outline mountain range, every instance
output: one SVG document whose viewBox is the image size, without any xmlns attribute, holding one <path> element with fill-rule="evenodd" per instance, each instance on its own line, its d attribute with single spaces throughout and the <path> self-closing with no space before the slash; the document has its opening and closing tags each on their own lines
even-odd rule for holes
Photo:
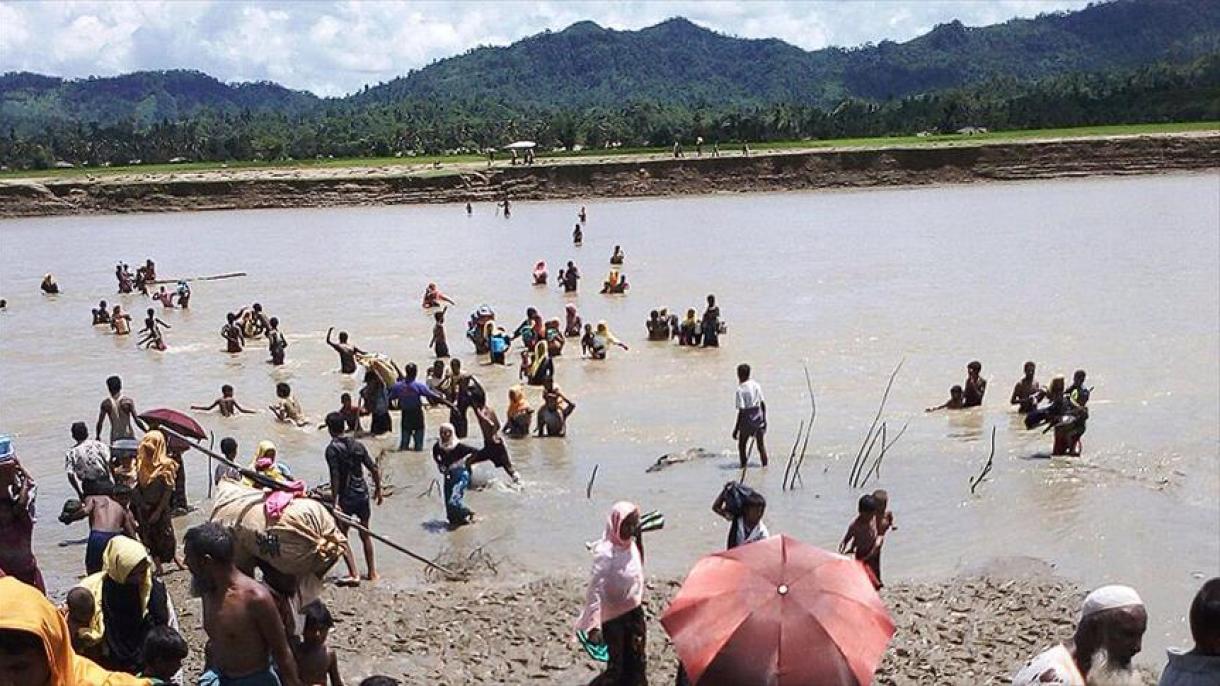
<svg viewBox="0 0 1220 686">
<path fill-rule="evenodd" d="M 1220 52 L 1220 3 L 1213 0 L 1112 0 L 1074 12 L 1047 14 L 984 27 L 968 27 L 955 20 L 907 42 L 807 51 L 776 39 L 743 39 L 717 33 L 679 17 L 636 31 L 615 31 L 584 21 L 560 31 L 540 33 L 504 47 L 480 47 L 342 98 L 326 99 L 266 82 L 227 84 L 201 72 L 185 70 L 139 72 L 112 77 L 69 80 L 29 73 L 10 73 L 0 76 L 0 130 L 27 133 L 51 126 L 128 123 L 137 128 L 186 119 L 204 112 L 231 116 L 267 113 L 295 117 L 327 110 L 357 111 L 367 107 L 478 105 L 507 112 L 620 108 L 629 102 L 665 106 L 729 108 L 786 104 L 830 109 L 847 99 L 877 102 L 981 84 L 999 78 L 1028 82 L 1072 73 L 1128 70 L 1156 63 L 1183 64 Z"/>
</svg>

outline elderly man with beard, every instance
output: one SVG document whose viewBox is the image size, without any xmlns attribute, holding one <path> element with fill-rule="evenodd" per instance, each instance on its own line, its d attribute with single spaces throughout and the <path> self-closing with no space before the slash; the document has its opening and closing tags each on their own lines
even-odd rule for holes
<svg viewBox="0 0 1220 686">
<path fill-rule="evenodd" d="M 1062 686 L 1138 686 L 1144 682 L 1132 666 L 1132 658 L 1140 652 L 1147 623 L 1147 615 L 1143 602 L 1135 590 L 1125 586 L 1112 585 L 1102 587 L 1089 594 L 1083 603 L 1080 620 L 1073 638 L 1032 658 L 1013 678 L 1012 686 L 1037 686 L 1047 684 Z"/>
<path fill-rule="evenodd" d="M 296 665 L 276 604 L 269 590 L 234 566 L 234 543 L 232 533 L 220 524 L 211 522 L 189 529 L 184 538 L 186 563 L 191 573 L 193 590 L 202 600 L 204 630 L 208 637 L 205 653 L 208 671 L 216 675 L 216 683 L 222 686 L 300 686 Z"/>
</svg>

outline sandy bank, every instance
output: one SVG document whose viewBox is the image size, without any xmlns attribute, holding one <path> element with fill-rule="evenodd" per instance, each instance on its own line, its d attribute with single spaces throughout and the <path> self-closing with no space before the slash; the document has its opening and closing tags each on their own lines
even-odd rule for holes
<svg viewBox="0 0 1220 686">
<path fill-rule="evenodd" d="M 583 578 L 553 577 L 517 585 L 501 583 L 434 584 L 415 590 L 396 589 L 384 583 L 357 589 L 327 588 L 326 600 L 338 622 L 329 642 L 337 651 L 346 684 L 372 674 L 388 674 L 410 685 L 459 684 L 581 684 L 595 675 L 594 664 L 572 643 L 570 626 L 583 598 Z M 1082 592 L 1071 584 L 1045 574 L 967 576 L 938 583 L 894 585 L 882 591 L 898 629 L 876 680 L 877 685 L 980 685 L 1006 683 L 1023 660 L 1071 633 Z M 653 578 L 648 590 L 650 684 L 673 684 L 677 659 L 657 619 L 681 580 Z M 193 649 L 187 675 L 198 674 L 203 642 L 198 601 L 186 599 L 186 577 L 178 574 L 169 583 L 180 610 L 183 629 Z"/>
<path fill-rule="evenodd" d="M 1214 169 L 1220 167 L 1220 131 L 993 143 L 778 151 L 755 154 L 675 158 L 655 155 L 565 158 L 549 160 L 533 167 L 464 163 L 439 167 L 402 165 L 358 168 L 245 169 L 50 179 L 0 180 L 0 217 L 110 213 L 492 201 L 508 196 L 515 200 L 640 196 L 935 184 Z"/>
</svg>

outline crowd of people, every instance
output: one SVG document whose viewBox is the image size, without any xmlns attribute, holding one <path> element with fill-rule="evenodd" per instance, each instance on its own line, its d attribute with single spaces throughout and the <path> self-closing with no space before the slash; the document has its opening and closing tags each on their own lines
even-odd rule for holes
<svg viewBox="0 0 1220 686">
<path fill-rule="evenodd" d="M 270 569 L 261 578 L 236 564 L 234 532 L 215 522 L 191 528 L 180 547 L 171 518 L 187 508 L 182 454 L 190 445 L 144 421 L 116 375 L 109 378 L 92 439 L 84 421 L 71 424 L 72 446 L 65 455 L 65 475 L 76 497 L 65 503 L 59 519 L 65 525 L 88 520 L 82 580 L 67 591 L 62 608 L 51 606 L 32 546 L 37 486 L 17 457 L 12 437 L 0 436 L 0 577 L 0 651 L 0 674 L 24 673 L 18 684 L 43 685 L 37 676 L 49 670 L 61 684 L 185 683 L 180 667 L 187 654 L 173 600 L 161 579 L 168 565 L 187 570 L 202 602 L 208 666 L 198 683 L 247 686 L 343 683 L 338 658 L 325 642 L 335 622 L 321 600 L 293 609 Z M 399 451 L 423 452 L 430 407 L 446 413 L 430 450 L 441 479 L 445 518 L 452 529 L 478 521 L 465 500 L 475 465 L 486 461 L 519 482 L 505 437 L 564 437 L 576 406 L 555 381 L 568 338 L 578 338 L 583 358 L 605 361 L 613 347 L 628 349 L 604 321 L 584 323 L 575 303 L 567 303 L 562 317 L 546 318 L 533 306 L 511 332 L 497 322 L 493 308 L 484 304 L 469 315 L 466 337 L 490 364 L 507 365 L 513 345 L 520 343 L 519 384 L 510 388 L 502 422 L 481 382 L 451 355 L 444 319 L 456 302 L 430 282 L 420 303 L 434 321 L 428 349 L 435 358 L 421 379 L 416 363 L 403 364 L 355 346 L 347 331 L 327 330 L 326 342 L 338 356 L 341 375 L 362 374 L 358 395 L 343 393 L 321 425 L 331 437 L 324 452 L 331 503 L 341 532 L 357 531 L 366 567 L 361 576 L 352 544 L 341 552 L 347 574 L 335 580 L 342 587 L 379 579 L 370 519 L 385 497 L 381 470 L 360 438 L 390 434 L 398 412 Z M 618 502 L 608 515 L 602 538 L 592 546 L 593 564 L 584 606 L 573 627 L 588 650 L 605 652 L 606 670 L 592 682 L 601 686 L 646 684 L 644 534 L 663 525 L 663 519 L 628 502 Z M 1128 683 L 1147 623 L 1146 609 L 1134 589 L 1107 585 L 1086 597 L 1074 636 L 1020 666 L 1012 683 L 1105 686 Z M 1086 374 L 1077 370 L 1070 387 L 1060 375 L 1043 388 L 1030 361 L 1009 398 L 1029 427 L 1054 431 L 1054 455 L 1078 455 L 1088 416 Z M 1189 612 L 1195 650 L 1172 655 L 1161 686 L 1220 685 L 1220 578 L 1205 582 Z M 862 495 L 838 551 L 858 561 L 875 589 L 883 589 L 881 559 L 885 539 L 897 529 L 886 490 Z M 682 318 L 665 308 L 652 310 L 645 324 L 648 341 L 715 348 L 727 330 L 714 294 L 701 314 L 691 307 Z M 748 364 L 739 364 L 732 434 L 743 471 L 754 447 L 767 467 L 767 401 Z M 735 480 L 723 486 L 710 509 L 728 523 L 726 549 L 768 539 L 765 495 Z M 283 365 L 288 344 L 277 319 L 256 303 L 227 314 L 220 332 L 226 354 L 243 354 L 253 339 L 265 338 L 271 365 Z M 245 473 L 232 469 L 240 451 L 235 439 L 226 436 L 219 445 L 227 460 L 212 477 L 257 486 L 249 472 L 292 487 L 295 496 L 306 492 L 270 441 L 261 441 Z M 120 294 L 142 293 L 168 309 L 188 308 L 192 290 L 183 280 L 172 293 L 158 286 L 155 263 L 148 259 L 133 275 L 124 263 L 115 267 Z M 978 361 L 967 364 L 967 377 L 934 412 L 982 406 L 988 384 Z M 286 382 L 278 382 L 270 411 L 278 421 L 301 427 L 312 425 Z M 216 400 L 190 409 L 230 416 L 257 412 L 238 403 L 232 386 L 224 383 Z M 102 300 L 92 312 L 94 326 L 109 326 L 118 336 L 130 333 L 130 316 Z M 138 345 L 164 351 L 167 324 L 149 307 Z M 626 294 L 625 253 L 615 245 L 602 294 Z M 569 260 L 556 279 L 564 293 L 576 293 L 581 273 Z M 535 285 L 548 285 L 547 263 L 538 261 L 531 276 Z M 582 206 L 573 234 L 573 245 L 581 246 L 587 214 Z M 60 292 L 50 273 L 40 286 L 47 295 Z M 527 388 L 540 389 L 536 411 L 525 397 Z M 472 412 L 482 441 L 468 442 Z M 361 686 L 391 686 L 387 677 L 371 677 Z M 680 665 L 678 684 L 690 683 Z M 107 422 L 109 443 L 100 440 Z"/>
</svg>

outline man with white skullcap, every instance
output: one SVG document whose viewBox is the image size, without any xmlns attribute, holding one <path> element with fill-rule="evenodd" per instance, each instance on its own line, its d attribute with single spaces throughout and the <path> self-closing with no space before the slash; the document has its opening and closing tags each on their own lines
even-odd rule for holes
<svg viewBox="0 0 1220 686">
<path fill-rule="evenodd" d="M 1031 659 L 1013 678 L 1012 686 L 1035 686 L 1048 684 L 1058 686 L 1116 686 L 1131 683 L 1140 683 L 1131 666 L 1131 659 L 1140 652 L 1148 618 L 1143 603 L 1134 589 L 1126 586 L 1111 585 L 1099 588 L 1088 595 L 1083 603 L 1077 629 L 1072 639 L 1049 649 Z"/>
</svg>

